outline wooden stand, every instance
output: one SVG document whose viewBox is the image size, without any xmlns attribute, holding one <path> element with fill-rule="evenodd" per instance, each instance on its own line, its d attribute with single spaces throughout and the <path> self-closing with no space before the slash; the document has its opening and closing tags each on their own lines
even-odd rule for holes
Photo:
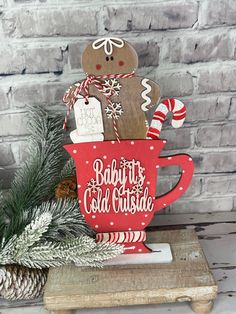
<svg viewBox="0 0 236 314">
<path fill-rule="evenodd" d="M 147 243 L 170 243 L 173 256 L 173 262 L 166 264 L 148 264 L 111 266 L 107 266 L 102 269 L 98 269 L 83 267 L 68 266 L 50 269 L 44 297 L 44 303 L 46 308 L 56 314 L 71 314 L 73 309 L 123 306 L 131 305 L 150 304 L 154 304 L 190 301 L 192 309 L 197 313 L 204 314 L 209 313 L 213 306 L 213 301 L 216 297 L 217 293 L 217 286 L 208 266 L 206 259 L 201 248 L 196 234 L 194 230 L 167 230 L 169 231 L 149 232 L 148 235 Z"/>
</svg>

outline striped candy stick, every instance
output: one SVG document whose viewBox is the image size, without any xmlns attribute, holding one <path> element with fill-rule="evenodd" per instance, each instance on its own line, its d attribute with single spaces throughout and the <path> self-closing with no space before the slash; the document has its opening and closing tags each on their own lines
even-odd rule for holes
<svg viewBox="0 0 236 314">
<path fill-rule="evenodd" d="M 120 144 L 120 138 L 119 134 L 116 120 L 115 115 L 115 111 L 112 115 L 113 129 L 117 140 Z M 108 103 L 112 106 L 112 103 L 110 99 L 108 97 L 107 99 Z"/>
<path fill-rule="evenodd" d="M 164 100 L 158 105 L 157 109 L 154 114 L 153 117 L 151 124 L 148 130 L 146 138 L 150 139 L 157 139 L 159 138 L 162 127 L 163 124 L 166 118 L 166 116 L 168 112 L 172 112 L 173 114 L 172 120 L 171 123 L 174 128 L 178 128 L 182 126 L 186 117 L 186 108 L 184 104 L 179 100 L 171 98 Z"/>
<path fill-rule="evenodd" d="M 125 231 L 127 232 L 119 231 L 115 231 L 117 232 L 97 233 L 96 236 L 96 242 L 100 243 L 100 242 L 119 243 L 142 242 L 144 242 L 146 239 L 146 232 L 144 231 Z"/>
</svg>

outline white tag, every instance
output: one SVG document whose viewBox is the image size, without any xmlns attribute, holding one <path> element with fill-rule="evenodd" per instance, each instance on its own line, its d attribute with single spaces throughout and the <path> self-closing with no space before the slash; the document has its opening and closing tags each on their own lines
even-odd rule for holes
<svg viewBox="0 0 236 314">
<path fill-rule="evenodd" d="M 167 263 L 171 263 L 173 260 L 173 258 L 170 245 L 167 243 L 153 243 L 151 244 L 144 244 L 148 247 L 152 249 L 152 252 L 148 253 L 142 253 L 126 254 L 122 254 L 106 261 L 104 263 L 105 266 L 116 265 L 131 265 L 152 264 Z M 76 266 L 80 266 L 82 265 L 76 264 Z"/>
<path fill-rule="evenodd" d="M 173 258 L 170 246 L 168 243 L 153 243 L 151 244 L 144 244 L 148 247 L 152 249 L 152 253 L 142 253 L 126 254 L 122 254 L 116 257 L 111 259 L 104 262 L 105 265 L 118 265 L 139 264 L 150 264 L 167 263 L 171 263 L 173 259 Z"/>
<path fill-rule="evenodd" d="M 92 134 L 103 133 L 104 131 L 103 121 L 102 116 L 101 104 L 99 100 L 96 99 L 98 98 L 93 97 L 89 97 L 88 100 L 89 104 L 85 104 L 86 99 L 82 98 L 79 98 L 76 102 L 74 106 L 74 111 L 77 129 L 78 135 Z"/>
</svg>

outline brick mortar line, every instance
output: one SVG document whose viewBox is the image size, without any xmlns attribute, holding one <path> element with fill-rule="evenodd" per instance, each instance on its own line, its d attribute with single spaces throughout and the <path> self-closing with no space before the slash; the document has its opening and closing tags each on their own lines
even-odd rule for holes
<svg viewBox="0 0 236 314">
<path fill-rule="evenodd" d="M 233 202 L 234 200 L 233 195 L 217 195 L 217 194 L 215 195 L 204 197 L 202 194 L 195 196 L 184 197 L 184 193 L 183 196 L 179 199 L 176 201 L 181 202 L 185 202 L 187 200 L 191 200 L 200 201 L 216 199 L 223 199 L 227 198 L 232 199 Z"/>
<path fill-rule="evenodd" d="M 187 35 L 199 35 L 205 33 L 204 35 L 211 35 L 211 33 L 216 35 L 220 35 L 219 32 L 215 32 L 221 30 L 223 34 L 225 30 L 232 32 L 236 29 L 236 25 L 229 25 L 223 24 L 218 26 L 215 28 L 209 28 L 205 29 L 199 28 L 200 29 L 186 28 L 180 28 L 164 30 L 160 29 L 152 30 L 148 31 L 144 30 L 118 31 L 112 31 L 106 32 L 112 35 L 117 34 L 118 38 L 121 35 L 122 38 L 129 40 L 141 39 L 145 39 L 149 38 L 150 39 L 154 39 L 158 43 L 163 40 L 163 35 L 165 36 L 165 40 L 168 39 L 174 39 L 180 34 L 182 39 L 189 36 Z M 12 43 L 19 43 L 23 42 L 25 43 L 29 42 L 33 39 L 38 39 L 40 43 L 47 42 L 50 40 L 56 41 L 75 42 L 81 42 L 85 41 L 94 40 L 98 38 L 99 34 L 95 35 L 91 35 L 59 36 L 51 35 L 53 36 L 47 36 L 25 37 L 17 38 L 13 36 L 7 36 L 8 40 L 10 38 Z M 108 34 L 102 34 L 105 38 Z M 127 35 L 122 37 L 125 33 Z M 230 37 L 233 34 L 229 34 Z"/>
<path fill-rule="evenodd" d="M 201 62 L 197 62 L 192 64 L 182 63 L 176 63 L 166 62 L 161 63 L 157 66 L 139 67 L 137 71 L 137 75 L 143 75 L 138 72 L 144 72 L 149 71 L 149 75 L 151 74 L 157 76 L 163 74 L 173 74 L 173 72 L 177 73 L 175 74 L 188 72 L 193 77 L 197 76 L 201 70 L 208 70 L 209 72 L 213 70 L 235 70 L 232 66 L 236 66 L 236 60 L 228 60 L 220 60 Z M 28 75 L 32 76 L 43 75 L 53 75 L 54 71 L 46 72 L 27 73 L 23 75 L 19 73 L 15 74 L 8 74 L 0 75 L 0 77 L 8 77 L 13 78 L 14 76 L 25 77 Z M 60 77 L 71 75 L 76 75 L 78 72 L 78 75 L 84 74 L 80 68 L 76 68 L 78 69 L 69 72 L 63 71 L 63 74 L 60 75 Z M 54 77 L 58 79 L 58 75 L 55 75 Z M 191 73 L 188 71 L 194 71 Z"/>
<path fill-rule="evenodd" d="M 214 119 L 202 121 L 204 120 L 191 121 L 191 122 L 186 121 L 180 130 L 186 129 L 185 130 L 191 129 L 190 130 L 201 128 L 209 125 L 209 127 L 215 127 L 219 126 L 219 127 L 227 125 L 234 125 L 236 121 L 236 118 L 228 119 L 230 118 L 226 118 L 222 120 L 212 120 Z M 19 105 L 14 105 L 10 108 L 5 110 L 0 110 L 0 115 L 11 114 L 23 113 L 23 112 L 27 113 L 28 112 L 27 108 L 27 104 L 21 106 Z M 67 110 L 64 103 L 60 100 L 57 104 L 51 105 L 48 107 L 46 102 L 41 103 L 42 107 L 46 108 L 50 111 L 52 111 L 56 110 L 62 114 L 64 114 Z M 171 120 L 171 119 L 166 120 L 164 125 L 162 129 L 162 131 L 166 131 L 173 130 L 173 127 L 169 124 Z M 69 118 L 73 119 L 73 115 Z M 186 102 L 184 103 L 188 105 Z M 169 122 L 167 125 L 168 120 L 169 121 Z M 175 131 L 178 132 L 178 130 Z"/>
<path fill-rule="evenodd" d="M 44 83 L 46 82 L 50 84 L 56 84 L 66 82 L 70 79 L 74 77 L 76 80 L 76 77 L 85 76 L 84 72 L 80 71 L 67 73 L 63 73 L 63 74 L 59 76 L 54 74 L 53 72 L 34 73 L 30 73 L 26 74 L 23 75 L 19 73 L 17 74 L 0 76 L 0 87 L 3 86 L 11 84 L 14 86 L 18 83 L 20 83 L 19 85 L 29 82 L 33 82 L 40 83 L 40 82 Z M 35 81 L 33 80 L 36 79 Z"/>
<path fill-rule="evenodd" d="M 137 76 L 142 76 L 141 71 L 145 72 L 149 71 L 149 75 L 157 76 L 164 74 L 173 74 L 174 71 L 177 74 L 185 73 L 189 73 L 193 77 L 199 74 L 199 71 L 204 70 L 212 71 L 220 69 L 221 71 L 228 70 L 235 70 L 231 67 L 236 65 L 236 61 L 232 60 L 227 60 L 223 61 L 218 61 L 200 62 L 192 64 L 178 63 L 163 63 L 156 67 L 146 67 L 138 68 L 137 72 Z M 37 78 L 45 75 L 50 77 L 47 79 L 54 79 L 54 83 L 60 82 L 60 79 L 69 78 L 69 76 L 74 76 L 78 75 L 80 76 L 84 74 L 81 69 L 78 68 L 72 72 L 64 72 L 59 76 L 53 74 L 53 71 L 49 72 L 45 72 L 29 73 L 23 75 L 19 73 L 15 74 L 0 75 L 3 79 L 8 79 L 12 81 L 16 78 L 20 79 L 20 78 L 24 77 L 24 81 L 28 75 L 31 79 L 30 80 L 32 83 L 32 77 Z M 218 92 L 213 91 L 212 93 L 208 92 L 206 94 L 211 95 L 215 93 L 220 93 L 221 91 L 217 91 Z M 234 91 L 223 91 L 221 92 L 227 92 L 231 93 Z M 199 93 L 199 95 L 205 95 L 205 93 Z M 191 73 L 188 71 L 194 71 Z M 188 97 L 188 95 L 182 97 Z"/>
<path fill-rule="evenodd" d="M 236 154 L 236 145 L 230 146 L 226 145 L 228 146 L 224 146 L 218 147 L 220 146 L 210 147 L 201 147 L 197 146 L 192 148 L 184 148 L 172 149 L 174 150 L 168 149 L 164 150 L 161 156 L 162 158 L 171 154 L 172 155 L 180 153 L 182 154 L 182 153 L 186 152 L 187 155 L 189 153 L 185 151 L 188 150 L 190 155 L 192 155 L 194 161 L 195 156 L 196 157 L 198 157 L 193 154 L 209 154 L 222 153 L 235 152 Z M 168 138 L 162 138 L 163 140 L 165 139 L 168 143 Z"/>
<path fill-rule="evenodd" d="M 228 178 L 229 176 L 229 173 L 225 172 L 222 172 L 218 173 L 212 173 L 211 177 L 210 178 L 211 179 L 218 178 L 216 179 L 223 178 Z M 16 169 L 20 168 L 21 162 L 20 164 L 16 163 L 13 164 L 5 166 L 0 166 L 0 169 L 5 170 L 9 170 Z M 204 180 L 209 178 L 209 174 L 210 173 L 194 173 L 193 178 L 202 179 Z M 172 179 L 170 182 L 169 179 L 169 175 L 161 174 L 160 174 L 157 176 L 163 180 L 168 183 L 172 183 Z M 172 178 L 174 183 L 174 179 L 178 179 L 180 177 L 181 173 L 177 174 L 171 174 L 171 180 Z M 205 193 L 209 193 L 207 191 L 203 191 L 199 194 L 197 195 L 202 195 L 209 196 L 209 197 L 214 194 L 209 195 Z M 234 173 L 229 177 L 233 177 L 229 179 L 231 180 L 231 181 L 235 179 L 236 174 Z M 226 195 L 231 196 L 235 197 L 235 193 L 234 194 L 233 192 Z M 215 193 L 214 195 L 216 195 L 220 197 L 224 197 L 224 195 Z M 203 182 L 203 187 L 206 183 L 208 182 Z M 164 180 L 168 177 L 168 181 Z M 163 183 L 163 181 L 162 182 L 159 183 Z M 195 198 L 197 196 L 196 194 Z"/>
<path fill-rule="evenodd" d="M 17 136 L 6 136 L 3 141 L 4 142 L 0 142 L 0 144 L 4 144 L 3 143 L 11 145 L 11 144 L 23 142 L 27 142 L 29 139 L 29 135 L 21 135 Z"/>
<path fill-rule="evenodd" d="M 85 35 L 77 36 L 79 35 L 71 36 L 57 36 L 55 35 L 49 36 L 19 37 L 9 36 L 2 34 L 1 39 L 9 40 L 8 41 L 9 44 L 24 44 L 31 43 L 32 39 L 35 39 L 34 43 L 37 43 L 36 39 L 40 43 L 51 43 L 62 42 L 77 43 L 85 41 L 92 41 L 100 37 L 114 36 L 121 37 L 126 40 L 133 40 L 142 38 L 147 39 L 145 38 L 156 40 L 157 44 L 161 43 L 163 39 L 162 36 L 165 35 L 165 39 L 173 40 L 179 34 L 182 38 L 186 38 L 191 35 L 200 35 L 204 32 L 208 32 L 207 36 L 215 33 L 219 28 L 224 34 L 223 30 L 231 31 L 235 31 L 236 25 L 230 25 L 222 24 L 214 28 L 202 29 L 183 28 L 163 30 L 159 29 L 153 30 L 147 32 L 144 30 L 122 31 L 110 31 L 106 33 L 94 35 Z M 230 38 L 233 34 L 228 34 Z"/>
<path fill-rule="evenodd" d="M 204 127 L 209 126 L 209 128 L 220 127 L 228 126 L 232 126 L 236 124 L 236 119 L 226 119 L 222 120 L 212 120 L 200 121 L 189 123 L 191 122 L 187 122 L 182 126 L 180 130 L 188 130 L 196 131 Z M 0 108 L 0 116 L 5 115 L 9 115 L 26 114 L 28 113 L 27 106 L 26 104 L 25 106 L 19 107 L 21 106 L 16 106 L 6 110 L 1 110 Z M 53 111 L 57 108 L 62 114 L 66 112 L 66 109 L 63 102 L 59 104 L 48 107 L 49 111 Z M 173 127 L 170 125 L 166 126 L 166 124 L 161 131 L 174 131 Z M 43 105 L 42 105 L 42 107 L 47 107 Z M 178 130 L 175 131 L 178 133 Z"/>
<path fill-rule="evenodd" d="M 14 88 L 23 87 L 29 83 L 29 86 L 38 84 L 47 85 L 51 86 L 60 84 L 65 85 L 64 84 L 73 84 L 77 76 L 83 77 L 84 73 L 78 73 L 78 76 L 75 73 L 69 75 L 63 76 L 58 80 L 58 76 L 52 77 L 48 77 L 47 78 L 48 74 L 43 73 L 38 75 L 34 74 L 16 75 L 6 77 L 2 77 L 2 80 L 0 80 L 0 88 L 2 87 L 4 89 L 10 87 Z M 198 100 L 203 100 L 210 97 L 214 98 L 225 97 L 236 98 L 236 95 L 234 91 L 224 91 L 222 92 L 219 91 L 215 92 L 194 95 L 194 100 L 196 95 Z M 193 102 L 193 95 L 178 96 L 177 97 L 186 102 Z M 161 100 L 165 99 L 167 97 L 162 97 Z M 214 120 L 206 120 L 209 122 L 214 121 Z M 184 126 L 185 128 L 186 123 L 190 123 L 186 121 Z M 24 80 L 21 80 L 21 77 L 24 78 Z M 20 81 L 15 81 L 18 79 Z M 220 120 L 215 120 L 217 122 Z M 201 123 L 201 121 L 198 122 Z M 141 72 L 140 75 L 141 77 Z M 193 123 L 195 122 L 190 122 Z"/>
<path fill-rule="evenodd" d="M 197 130 L 200 128 L 207 126 L 209 126 L 209 128 L 218 127 L 222 127 L 226 125 L 233 125 L 236 123 L 236 119 L 234 120 L 228 120 L 224 119 L 226 120 L 217 121 L 211 120 L 207 120 L 204 122 L 192 122 L 192 125 L 190 122 L 186 122 L 180 129 L 181 130 L 186 129 Z M 162 131 L 167 130 L 173 130 L 173 127 L 168 125 L 163 127 Z M 178 132 L 178 129 L 176 129 L 176 132 Z M 197 123 L 199 124 L 196 124 Z"/>
<path fill-rule="evenodd" d="M 161 155 L 161 157 L 163 157 L 180 153 L 184 153 L 188 154 L 193 155 L 193 159 L 199 155 L 203 154 L 222 153 L 236 152 L 236 144 L 232 145 L 226 145 L 216 146 L 218 145 L 213 146 L 203 147 L 197 146 L 195 141 L 192 140 L 190 146 L 188 147 L 184 147 L 169 149 L 164 150 Z M 1 137 L 3 137 L 3 141 L 1 142 L 9 143 L 13 143 L 17 140 L 19 141 L 23 140 L 25 141 L 30 134 L 24 133 L 26 134 L 18 135 L 5 135 Z M 169 141 L 168 137 L 162 137 L 162 139 Z"/>
<path fill-rule="evenodd" d="M 182 130 L 188 130 L 197 131 L 197 130 L 202 128 L 203 127 L 209 126 L 209 128 L 229 126 L 232 126 L 236 124 L 236 119 L 225 119 L 223 120 L 211 120 L 192 122 L 187 122 L 179 129 Z M 20 107 L 21 106 L 17 106 L 4 110 L 0 110 L 0 116 L 7 115 L 11 115 L 13 116 L 19 114 L 28 114 L 27 105 L 24 106 Z M 66 110 L 65 106 L 63 102 L 59 103 L 57 104 L 59 105 L 54 105 L 47 108 L 51 111 L 55 111 L 53 110 L 58 109 L 62 114 L 66 112 Z M 162 131 L 170 131 L 175 130 L 171 125 L 164 125 Z M 171 119 L 167 119 L 169 120 L 165 120 L 170 122 Z M 178 129 L 176 129 L 177 134 L 178 133 Z M 47 107 L 43 105 L 42 105 L 42 107 Z"/>
<path fill-rule="evenodd" d="M 109 1 L 109 4 L 104 1 L 92 1 L 92 2 L 80 0 L 79 5 L 76 1 L 72 1 L 70 0 L 66 2 L 70 4 L 68 4 L 64 5 L 65 1 L 55 1 L 55 5 L 54 3 L 47 4 L 43 4 L 38 2 L 34 3 L 18 3 L 10 2 L 12 3 L 7 2 L 7 4 L 9 8 L 13 8 L 15 4 L 18 8 L 35 8 L 42 7 L 46 8 L 50 7 L 55 8 L 62 7 L 68 7 L 68 5 L 74 4 L 78 6 L 84 5 L 85 7 L 104 6 L 111 6 L 109 5 L 118 6 L 122 6 L 120 5 L 127 7 L 131 5 L 142 7 L 146 5 L 154 5 L 158 6 L 161 4 L 173 3 L 182 4 L 182 0 L 174 0 L 166 2 L 166 0 L 156 0 L 158 1 L 151 0 L 146 2 L 146 4 L 144 0 L 140 5 L 137 1 L 128 0 L 126 1 Z M 197 2 L 199 1 L 195 0 L 190 1 L 192 2 L 199 3 Z"/>
<path fill-rule="evenodd" d="M 230 146 L 228 145 L 226 146 L 225 146 L 204 147 L 192 146 L 192 147 L 173 149 L 169 149 L 162 151 L 160 157 L 164 157 L 172 155 L 181 154 L 188 154 L 192 156 L 193 160 L 193 162 L 198 155 L 207 154 L 209 155 L 217 153 L 221 154 L 222 153 L 236 152 L 236 145 L 235 145 Z M 30 134 L 25 134 L 21 135 L 8 135 L 4 136 L 4 140 L 0 144 L 3 143 L 14 144 L 14 142 L 18 142 L 25 141 L 29 138 Z M 216 172 L 216 174 L 221 173 L 233 173 L 235 172 L 228 171 L 222 172 Z M 161 139 L 166 139 L 168 143 L 168 138 L 163 138 Z M 198 172 L 198 174 L 201 174 L 201 172 Z M 204 173 L 209 173 L 207 172 L 202 172 Z M 198 170 L 201 171 L 201 169 Z"/>
<path fill-rule="evenodd" d="M 164 62 L 159 64 L 158 66 L 158 70 L 161 71 L 165 72 L 164 68 L 166 71 L 170 71 L 174 70 L 177 71 L 182 72 L 186 70 L 199 70 L 199 71 L 203 69 L 207 66 L 207 70 L 211 70 L 218 67 L 224 70 L 224 65 L 227 69 L 228 66 L 231 70 L 232 69 L 232 65 L 236 66 L 236 60 L 228 59 L 230 60 L 221 60 L 217 59 L 213 61 L 204 61 L 206 62 L 201 61 L 193 63 L 187 64 L 189 63 L 182 63 L 178 62 L 174 63 L 175 62 Z M 183 70 L 183 66 L 187 68 Z"/>
<path fill-rule="evenodd" d="M 223 172 L 219 174 L 215 173 L 214 172 L 210 178 L 209 177 L 207 173 L 200 174 L 198 173 L 195 174 L 194 172 L 194 178 L 196 178 L 200 180 L 201 179 L 205 179 L 220 178 L 224 177 L 228 178 L 229 177 L 228 173 L 223 173 Z M 236 179 L 236 173 L 232 173 L 230 176 L 230 180 L 232 177 L 232 179 Z M 172 176 L 171 174 L 171 178 L 177 179 L 178 178 L 180 174 L 179 175 L 177 174 L 178 175 L 173 174 Z M 236 196 L 235 193 L 232 195 Z"/>
</svg>

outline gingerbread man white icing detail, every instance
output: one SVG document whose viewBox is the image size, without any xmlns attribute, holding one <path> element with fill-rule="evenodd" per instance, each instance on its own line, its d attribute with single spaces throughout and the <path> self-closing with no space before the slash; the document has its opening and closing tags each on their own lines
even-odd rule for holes
<svg viewBox="0 0 236 314">
<path fill-rule="evenodd" d="M 111 55 L 113 51 L 113 45 L 118 48 L 122 48 L 124 45 L 124 41 L 118 38 L 114 38 L 110 37 L 112 38 L 104 38 L 98 39 L 95 41 L 94 41 L 92 45 L 93 49 L 101 49 L 99 48 L 104 47 L 104 51 L 106 55 Z"/>
<path fill-rule="evenodd" d="M 141 81 L 142 86 L 146 88 L 145 89 L 141 94 L 142 98 L 146 101 L 141 105 L 141 109 L 144 111 L 147 111 L 148 110 L 148 106 L 151 102 L 150 96 L 149 98 L 147 95 L 151 90 L 151 86 L 148 83 L 149 80 L 145 78 Z"/>
</svg>

